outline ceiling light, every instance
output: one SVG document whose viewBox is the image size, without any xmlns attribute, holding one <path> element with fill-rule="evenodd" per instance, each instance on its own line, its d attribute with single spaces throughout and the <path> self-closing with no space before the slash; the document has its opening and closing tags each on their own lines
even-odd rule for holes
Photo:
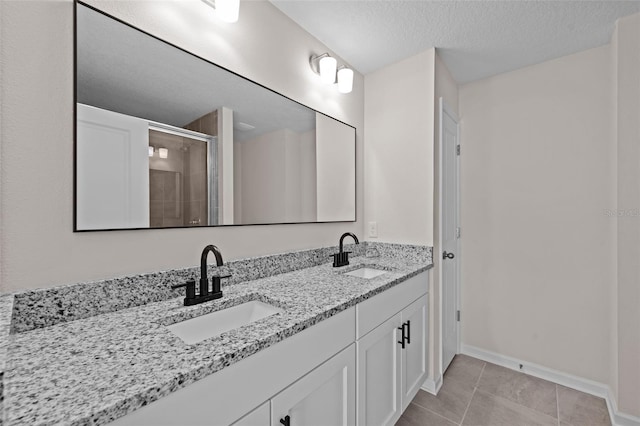
<svg viewBox="0 0 640 426">
<path fill-rule="evenodd" d="M 353 70 L 345 66 L 341 66 L 339 70 L 338 67 L 337 60 L 327 53 L 324 54 L 310 57 L 309 62 L 312 71 L 320 76 L 322 82 L 326 84 L 333 84 L 338 83 L 338 91 L 341 93 L 349 93 L 352 91 L 354 74 Z"/>
<path fill-rule="evenodd" d="M 324 54 L 316 56 L 311 56 L 309 60 L 311 68 L 315 73 L 320 75 L 321 81 L 327 84 L 331 84 L 335 83 L 337 64 L 337 60 L 329 55 L 328 53 L 324 53 Z"/>
<path fill-rule="evenodd" d="M 159 157 L 163 159 L 167 159 L 168 157 L 168 149 L 166 148 L 160 148 L 158 149 L 159 155 Z"/>
<path fill-rule="evenodd" d="M 338 91 L 341 93 L 351 93 L 353 86 L 353 77 L 354 73 L 352 69 L 345 67 L 341 67 L 337 73 L 337 77 Z"/>
<path fill-rule="evenodd" d="M 149 146 L 148 149 L 148 155 L 149 157 L 153 157 L 154 153 L 154 148 L 153 146 Z"/>
<path fill-rule="evenodd" d="M 234 127 L 233 125 L 234 130 L 245 131 L 249 131 L 255 129 L 255 126 L 252 125 L 247 123 L 242 122 L 241 122 L 234 123 Z"/>
<path fill-rule="evenodd" d="M 240 0 L 202 0 L 202 1 L 215 9 L 217 15 L 222 21 L 230 23 L 234 23 L 238 21 L 239 15 L 239 4 Z"/>
<path fill-rule="evenodd" d="M 336 77 L 337 61 L 334 57 L 327 56 L 320 59 L 319 64 L 319 69 L 321 80 L 326 84 L 334 84 Z"/>
</svg>

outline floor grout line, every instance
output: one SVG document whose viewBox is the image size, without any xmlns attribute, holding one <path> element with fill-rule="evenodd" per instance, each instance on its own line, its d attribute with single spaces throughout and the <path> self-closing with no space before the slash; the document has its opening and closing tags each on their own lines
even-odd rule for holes
<svg viewBox="0 0 640 426">
<path fill-rule="evenodd" d="M 557 414 L 558 426 L 560 426 L 560 422 L 559 405 L 559 397 L 558 390 L 558 386 L 556 383 L 555 387 L 556 401 L 557 410 Z"/>
<path fill-rule="evenodd" d="M 457 424 L 455 421 L 430 409 L 419 404 L 414 402 L 411 402 L 411 404 L 413 404 L 417 406 L 430 412 L 431 413 L 436 415 L 452 423 Z"/>
<path fill-rule="evenodd" d="M 463 426 L 462 425 L 469 409 L 472 401 L 475 395 L 479 383 L 485 368 L 486 364 L 486 361 L 483 365 L 481 372 L 475 385 L 474 384 L 474 389 L 468 404 L 465 410 L 462 418 L 459 424 L 459 426 Z"/>
<path fill-rule="evenodd" d="M 484 362 L 481 372 L 478 378 L 474 387 L 477 387 L 479 385 L 482 375 L 487 364 L 488 363 Z"/>
</svg>

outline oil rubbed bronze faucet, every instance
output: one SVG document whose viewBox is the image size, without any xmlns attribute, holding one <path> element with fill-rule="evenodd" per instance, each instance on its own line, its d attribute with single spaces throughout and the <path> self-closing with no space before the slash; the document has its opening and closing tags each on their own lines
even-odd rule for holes
<svg viewBox="0 0 640 426">
<path fill-rule="evenodd" d="M 348 232 L 343 234 L 340 238 L 339 243 L 339 252 L 332 255 L 334 259 L 333 267 L 339 267 L 349 265 L 348 254 L 352 252 L 346 251 L 348 252 L 343 251 L 343 241 L 345 237 L 349 236 L 353 238 L 356 244 L 359 244 L 359 240 L 355 234 Z"/>
<path fill-rule="evenodd" d="M 211 290 L 209 290 L 209 280 L 207 276 L 207 259 L 210 252 L 214 254 L 217 266 L 223 266 L 223 259 L 220 250 L 214 245 L 207 245 L 203 250 L 201 255 L 199 292 L 196 296 L 195 285 L 195 280 L 189 280 L 185 283 L 171 286 L 173 288 L 186 287 L 186 296 L 184 300 L 184 306 L 189 306 L 220 298 L 224 295 L 221 290 L 220 280 L 231 276 L 232 275 L 218 276 L 212 276 L 212 283 Z"/>
</svg>

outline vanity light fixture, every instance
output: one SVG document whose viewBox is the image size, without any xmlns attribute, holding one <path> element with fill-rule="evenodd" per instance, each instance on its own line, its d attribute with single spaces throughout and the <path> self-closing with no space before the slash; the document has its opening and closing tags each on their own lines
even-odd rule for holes
<svg viewBox="0 0 640 426">
<path fill-rule="evenodd" d="M 342 66 L 337 72 L 337 79 L 338 91 L 341 93 L 351 93 L 353 86 L 353 79 L 354 73 L 352 69 Z"/>
<path fill-rule="evenodd" d="M 338 84 L 338 91 L 341 93 L 349 93 L 352 91 L 353 83 L 353 70 L 345 66 L 338 68 L 336 59 L 326 53 L 319 55 L 312 55 L 309 59 L 310 66 L 313 72 L 319 75 L 322 82 L 326 84 Z"/>
<path fill-rule="evenodd" d="M 168 149 L 166 148 L 160 148 L 158 149 L 159 155 L 159 157 L 163 159 L 167 159 L 168 157 Z"/>
<path fill-rule="evenodd" d="M 234 23 L 238 21 L 239 15 L 239 10 L 240 0 L 202 0 L 202 1 L 216 10 L 216 14 L 222 21 L 230 23 Z"/>
<path fill-rule="evenodd" d="M 153 146 L 149 146 L 148 149 L 148 155 L 149 157 L 153 157 L 154 155 L 154 148 Z"/>
</svg>

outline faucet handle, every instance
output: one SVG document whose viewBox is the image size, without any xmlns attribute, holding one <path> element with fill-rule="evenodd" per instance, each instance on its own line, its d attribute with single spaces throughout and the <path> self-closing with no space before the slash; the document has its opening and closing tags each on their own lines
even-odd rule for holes
<svg viewBox="0 0 640 426">
<path fill-rule="evenodd" d="M 337 253 L 333 254 L 327 257 L 332 258 L 336 258 L 334 257 L 338 255 L 341 253 Z M 354 253 L 351 251 L 343 251 L 342 253 L 344 254 L 345 253 Z"/>
<path fill-rule="evenodd" d="M 182 287 L 186 287 L 186 294 L 185 301 L 195 299 L 195 280 L 189 280 L 184 283 L 171 286 L 172 289 L 180 288 Z"/>
<path fill-rule="evenodd" d="M 344 266 L 349 265 L 349 261 L 348 254 L 352 252 L 348 251 L 344 251 L 342 252 L 336 253 L 332 256 L 334 261 L 333 262 L 333 267 L 340 267 Z"/>
</svg>

